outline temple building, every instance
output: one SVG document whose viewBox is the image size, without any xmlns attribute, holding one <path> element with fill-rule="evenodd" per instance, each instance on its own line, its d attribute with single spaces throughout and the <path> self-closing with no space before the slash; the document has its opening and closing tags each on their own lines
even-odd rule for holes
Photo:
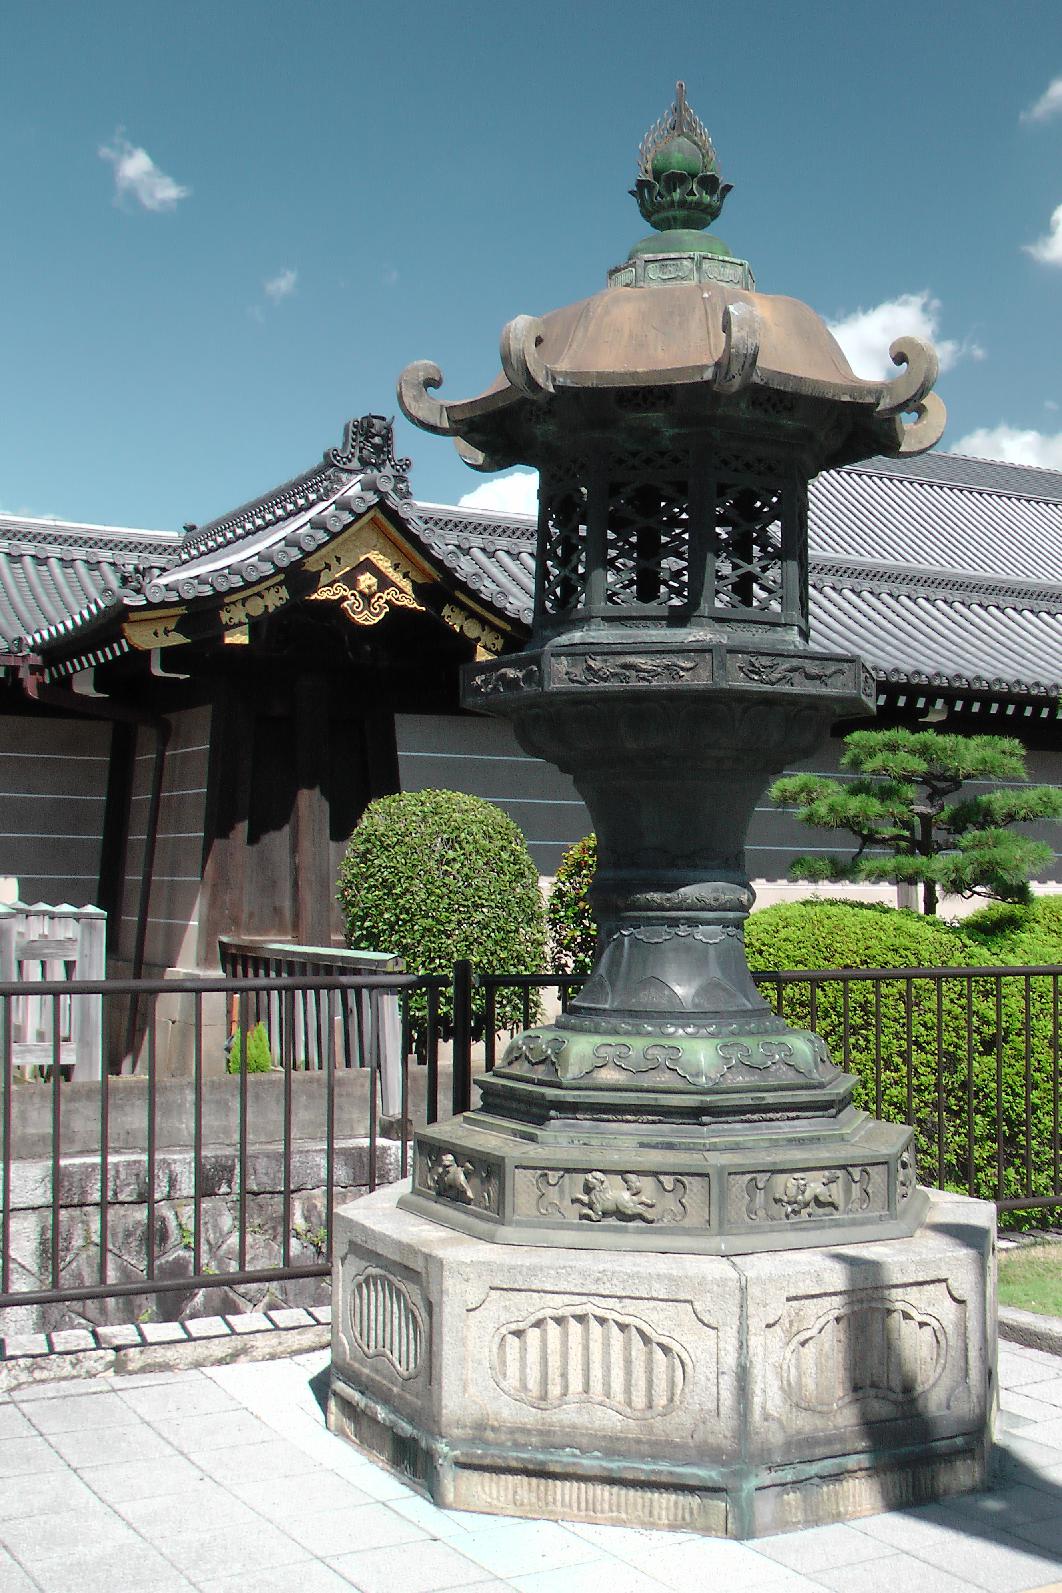
<svg viewBox="0 0 1062 1593">
<path fill-rule="evenodd" d="M 420 502 L 412 494 L 409 459 L 396 459 L 390 422 L 371 414 L 348 424 L 341 443 L 308 470 L 213 523 L 172 533 L 0 517 L 0 746 L 4 784 L 0 874 L 16 879 L 22 900 L 100 905 L 108 914 L 108 967 L 113 974 L 216 968 L 220 934 L 324 945 L 341 939 L 333 888 L 342 847 L 368 800 L 380 794 L 429 786 L 465 790 L 496 800 L 521 826 L 543 876 L 591 825 L 567 777 L 521 752 L 505 722 L 460 711 L 457 680 L 461 663 L 518 650 L 530 634 L 538 536 L 535 519 Z M 1059 684 L 1062 668 L 1062 473 L 941 454 L 876 460 L 823 473 L 810 487 L 811 621 L 818 648 L 861 655 L 875 672 L 879 722 L 1007 733 L 1026 743 L 1033 780 L 1060 784 Z M 750 833 L 749 870 L 757 882 L 783 881 L 792 854 L 810 849 L 807 829 L 763 800 Z M 815 768 L 836 768 L 837 740 Z M 1042 888 L 1062 886 L 1060 861 Z"/>
</svg>

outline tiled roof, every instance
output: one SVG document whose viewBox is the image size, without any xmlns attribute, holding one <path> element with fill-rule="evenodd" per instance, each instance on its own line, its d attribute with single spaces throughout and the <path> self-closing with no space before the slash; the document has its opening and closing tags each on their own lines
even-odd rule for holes
<svg viewBox="0 0 1062 1593">
<path fill-rule="evenodd" d="M 818 644 L 861 653 L 884 680 L 1045 697 L 1057 695 L 1062 677 L 1062 473 L 931 453 L 912 460 L 874 460 L 821 476 L 811 486 L 812 634 Z M 356 516 L 378 502 L 449 569 L 458 583 L 522 626 L 530 626 L 534 591 L 535 519 L 413 501 L 379 489 L 384 478 L 334 471 L 328 461 L 267 496 L 186 536 L 0 518 L 0 649 L 42 650 L 103 622 L 110 606 L 210 599 L 282 568 L 336 534 Z"/>
</svg>

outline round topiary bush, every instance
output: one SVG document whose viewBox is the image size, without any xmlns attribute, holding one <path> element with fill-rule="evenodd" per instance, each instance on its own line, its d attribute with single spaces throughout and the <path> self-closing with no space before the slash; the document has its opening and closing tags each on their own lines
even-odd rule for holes
<svg viewBox="0 0 1062 1593">
<path fill-rule="evenodd" d="M 589 894 L 597 864 L 596 835 L 590 834 L 568 848 L 561 859 L 549 897 L 547 908 L 547 921 L 552 968 L 559 972 L 578 974 L 588 973 L 592 965 L 597 938 L 597 926 L 591 910 Z"/>
<path fill-rule="evenodd" d="M 998 1004 L 995 979 L 977 976 L 976 968 L 1005 960 L 955 926 L 909 912 L 835 901 L 788 903 L 753 914 L 746 929 L 748 960 L 754 971 L 955 967 L 970 971 L 939 983 L 924 979 L 832 982 L 819 985 L 813 1000 L 810 984 L 760 985 L 793 1025 L 812 1027 L 826 1040 L 836 1061 L 861 1080 L 855 1101 L 881 1118 L 914 1124 L 922 1181 L 998 1199 L 1051 1193 L 1053 1174 L 1053 1042 L 1050 979 L 1030 981 L 1027 1023 L 1024 979 L 1004 980 Z M 1023 1226 L 1035 1219 L 1027 1214 L 1004 1216 L 1005 1226 Z"/>
<path fill-rule="evenodd" d="M 545 965 L 545 925 L 537 872 L 522 833 L 500 808 L 478 797 L 446 790 L 426 790 L 383 797 L 369 804 L 349 841 L 339 873 L 337 894 L 344 918 L 348 946 L 402 955 L 409 972 L 449 976 L 456 960 L 467 958 L 482 973 L 538 973 Z M 499 1027 L 511 1027 L 523 1019 L 522 992 L 498 992 L 496 1010 Z M 427 1013 L 427 994 L 416 992 L 409 1006 L 415 1027 L 422 1031 Z M 478 988 L 473 991 L 473 1014 L 481 1025 L 486 998 Z M 440 997 L 440 1016 L 445 1025 L 452 1017 L 452 1002 L 444 990 Z"/>
</svg>

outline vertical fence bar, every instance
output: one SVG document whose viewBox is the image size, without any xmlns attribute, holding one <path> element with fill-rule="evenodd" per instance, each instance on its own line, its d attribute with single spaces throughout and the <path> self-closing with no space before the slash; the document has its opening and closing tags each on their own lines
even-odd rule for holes
<svg viewBox="0 0 1062 1593">
<path fill-rule="evenodd" d="M 147 1157 L 146 1246 L 146 1275 L 148 1280 L 154 1280 L 156 1269 L 156 1154 L 157 1120 L 156 1031 L 157 995 L 152 994 L 148 1007 L 147 1056 L 147 1112 L 146 1153 Z"/>
<path fill-rule="evenodd" d="M 240 1025 L 244 1038 L 242 1050 L 239 1056 L 238 1097 L 239 1103 L 238 1132 L 238 1270 L 247 1270 L 247 1220 L 246 1216 L 247 1194 L 247 1085 L 248 1081 L 247 1064 L 247 1033 L 248 1011 L 247 994 L 244 990 L 240 995 L 239 1005 Z"/>
<path fill-rule="evenodd" d="M 875 1116 L 880 1118 L 882 1113 L 883 1092 L 882 1077 L 882 1046 L 881 1011 L 882 1001 L 880 980 L 873 980 L 874 998 L 875 1111 Z"/>
<path fill-rule="evenodd" d="M 427 1065 L 425 1117 L 427 1124 L 433 1124 L 438 1120 L 439 1112 L 438 1032 L 439 1018 L 439 1000 L 437 987 L 434 981 L 429 983 L 426 991 L 427 1005 Z"/>
<path fill-rule="evenodd" d="M 410 1121 L 409 1098 L 410 1085 L 409 1070 L 409 1062 L 411 1046 L 411 1026 L 407 991 L 401 991 L 400 996 L 401 1034 L 401 1063 L 400 1174 L 404 1178 L 409 1174 L 409 1144 L 412 1127 Z"/>
<path fill-rule="evenodd" d="M 368 1167 L 368 1187 L 370 1192 L 376 1188 L 377 1176 L 377 1133 L 379 1078 L 378 1056 L 374 1054 L 376 1047 L 370 1049 L 366 1062 L 365 1019 L 371 999 L 371 991 L 360 989 L 355 1004 L 357 1019 L 356 1033 L 357 1065 L 360 1072 L 369 1066 L 368 1092 L 369 1098 L 368 1130 L 369 1140 Z"/>
<path fill-rule="evenodd" d="M 473 973 L 471 960 L 460 959 L 455 962 L 453 970 L 453 1037 L 452 1110 L 456 1117 L 471 1107 L 472 1025 L 472 1007 Z"/>
<path fill-rule="evenodd" d="M 937 1188 L 943 1188 L 945 1183 L 945 1136 L 943 1059 L 944 1039 L 943 1010 L 944 996 L 943 977 L 938 975 L 935 981 L 936 987 L 936 1010 L 935 1014 L 936 1030 L 935 1038 L 936 1056 L 936 1078 L 937 1168 Z"/>
<path fill-rule="evenodd" d="M 1031 1197 L 1033 1192 L 1032 1112 L 1031 1106 L 1032 1096 L 1031 983 L 1031 976 L 1026 974 L 1023 981 L 1024 989 L 1024 1023 L 1025 1027 L 1024 1044 L 1025 1076 L 1025 1194 Z"/>
<path fill-rule="evenodd" d="M 193 1121 L 193 1203 L 192 1267 L 194 1275 L 199 1276 L 202 1270 L 203 1132 L 203 1060 L 202 1037 L 202 992 L 195 991 L 193 997 L 194 1030 L 193 1041 L 194 1112 Z M 243 1037 L 242 1061 L 245 1069 L 248 1044 L 248 1037 L 245 1031 Z"/>
<path fill-rule="evenodd" d="M 485 1072 L 494 1071 L 496 1060 L 496 992 L 494 984 L 488 980 L 484 980 L 484 1046 Z"/>
<path fill-rule="evenodd" d="M 0 1004 L 3 1027 L 2 1054 L 3 1077 L 2 1082 L 3 1102 L 2 1155 L 3 1190 L 0 1223 L 0 1292 L 8 1293 L 10 1284 L 11 1175 L 13 1146 L 12 1139 L 13 1053 L 12 997 L 5 996 Z"/>
<path fill-rule="evenodd" d="M 906 1121 L 910 1123 L 914 1114 L 913 1091 L 913 981 L 909 976 L 905 981 L 906 1043 Z"/>
<path fill-rule="evenodd" d="M 1053 1170 L 1052 1193 L 1056 1195 L 1060 1194 L 1059 1173 L 1059 1134 L 1060 1130 L 1059 1111 L 1059 976 L 1057 972 L 1052 975 L 1052 1038 L 1051 1043 L 1052 1065 L 1052 1122 Z"/>
<path fill-rule="evenodd" d="M 531 991 L 529 986 L 524 986 L 522 990 L 522 1025 L 525 1031 L 531 1026 Z"/>
<path fill-rule="evenodd" d="M 346 1007 L 347 991 L 329 991 L 327 1007 L 328 1016 L 327 1043 L 324 1058 L 324 1065 L 326 1069 L 325 1133 L 326 1145 L 326 1183 L 325 1220 L 327 1256 L 330 1261 L 332 1254 L 334 1187 L 335 1098 L 337 1076 L 335 1034 L 337 1015 L 336 1009 L 342 1004 Z"/>
<path fill-rule="evenodd" d="M 287 1054 L 281 1057 L 283 1072 L 283 1121 L 282 1172 L 283 1182 L 282 1205 L 283 1216 L 282 1265 L 287 1269 L 291 1264 L 292 1182 L 291 1173 L 292 1139 L 292 1103 L 293 1075 L 295 1064 L 295 1014 L 296 996 L 301 994 L 305 1028 L 305 1016 L 308 992 L 284 991 L 284 999 L 290 1003 L 291 1041 Z"/>
<path fill-rule="evenodd" d="M 818 982 L 812 975 L 808 980 L 809 988 L 809 1026 L 812 1031 L 817 1030 L 818 1010 Z"/>
<path fill-rule="evenodd" d="M 976 1177 L 974 1148 L 975 1097 L 974 1082 L 973 975 L 968 975 L 966 979 L 966 1042 L 967 1064 L 966 1115 L 966 1140 L 967 1192 L 973 1197 L 976 1192 L 975 1185 Z"/>
<path fill-rule="evenodd" d="M 110 1072 L 107 1056 L 102 1056 L 100 1071 L 100 1191 L 99 1214 L 99 1281 L 102 1287 L 108 1283 L 109 1241 L 109 1166 L 110 1162 L 109 1087 Z M 106 1032 L 105 1017 L 106 1010 L 104 998 L 100 998 L 102 1032 Z"/>
<path fill-rule="evenodd" d="M 850 983 L 846 979 L 842 984 L 842 1048 L 845 1072 L 850 1071 Z"/>
<path fill-rule="evenodd" d="M 60 1214 L 61 1121 L 61 1055 L 60 998 L 54 994 L 50 999 L 52 1028 L 52 1096 L 53 1110 L 51 1155 L 52 1194 L 51 1231 L 51 1288 L 59 1287 L 59 1260 L 61 1236 Z"/>
<path fill-rule="evenodd" d="M 996 1153 L 996 1200 L 1004 1198 L 1004 1154 L 1002 1124 L 1003 1080 L 1002 990 L 1002 976 L 997 974 L 994 978 L 995 990 L 995 1032 L 996 1068 L 995 1089 Z"/>
</svg>

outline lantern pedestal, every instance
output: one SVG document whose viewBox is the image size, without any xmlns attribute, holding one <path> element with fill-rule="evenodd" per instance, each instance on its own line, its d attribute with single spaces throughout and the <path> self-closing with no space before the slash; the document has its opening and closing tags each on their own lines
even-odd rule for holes
<svg viewBox="0 0 1062 1593">
<path fill-rule="evenodd" d="M 911 1238 L 730 1257 L 491 1244 L 402 1210 L 396 1185 L 336 1212 L 331 1426 L 445 1507 L 510 1515 L 668 1528 L 742 1538 L 851 1518 L 985 1486 L 995 1390 L 994 1206 L 959 1196 L 928 1190 L 928 1216 Z"/>
</svg>

